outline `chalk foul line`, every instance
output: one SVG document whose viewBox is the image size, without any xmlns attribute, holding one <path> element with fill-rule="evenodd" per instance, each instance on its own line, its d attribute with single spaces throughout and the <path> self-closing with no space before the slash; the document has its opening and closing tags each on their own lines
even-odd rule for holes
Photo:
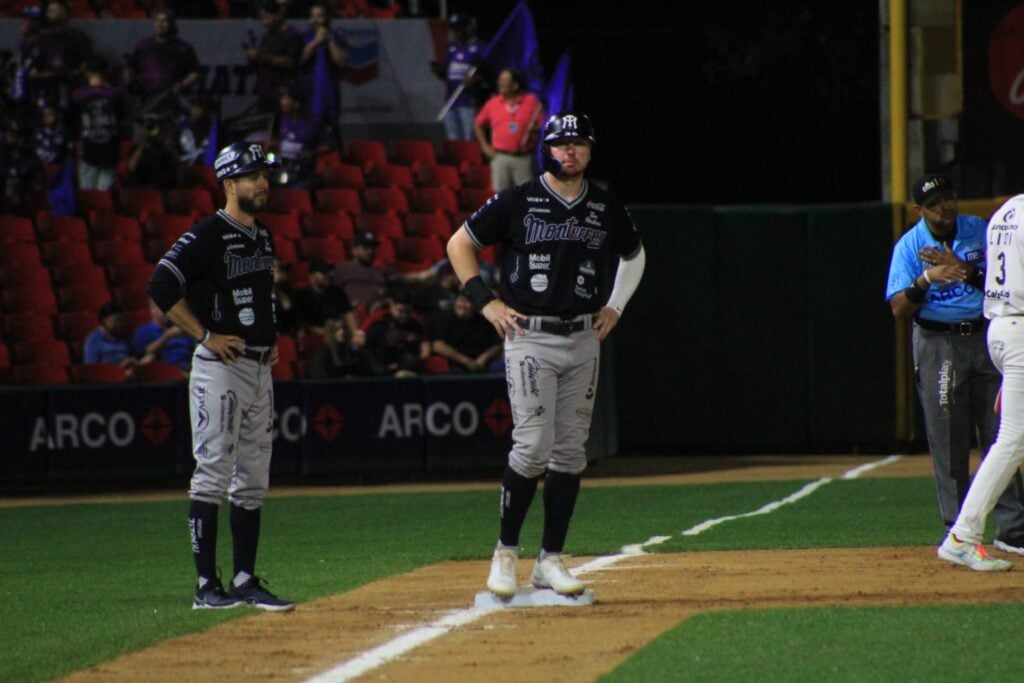
<svg viewBox="0 0 1024 683">
<path fill-rule="evenodd" d="M 307 679 L 308 683 L 342 683 L 353 679 L 385 664 L 461 626 L 467 625 L 503 608 L 499 607 L 473 607 L 449 612 L 430 623 L 416 628 L 312 678 Z M 779 500 L 771 502 L 753 511 L 704 521 L 682 532 L 682 536 L 694 536 L 726 522 L 768 514 L 808 496 L 835 478 L 823 478 L 807 484 L 797 491 Z M 646 548 L 669 541 L 673 536 L 655 536 L 642 543 L 627 545 L 618 554 L 600 557 L 571 570 L 575 576 L 601 570 L 627 558 L 646 554 Z M 856 479 L 866 472 L 895 463 L 904 456 L 892 455 L 883 459 L 861 465 L 844 473 L 838 479 L 845 480 Z"/>
</svg>

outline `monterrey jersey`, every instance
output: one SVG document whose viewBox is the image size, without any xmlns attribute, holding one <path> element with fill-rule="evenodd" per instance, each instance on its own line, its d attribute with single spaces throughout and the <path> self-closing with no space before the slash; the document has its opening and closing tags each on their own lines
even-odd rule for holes
<svg viewBox="0 0 1024 683">
<path fill-rule="evenodd" d="M 272 273 L 274 254 L 272 238 L 268 230 L 258 220 L 253 228 L 248 228 L 231 217 L 223 210 L 204 220 L 182 235 L 156 266 L 170 271 L 185 290 L 185 298 L 188 306 L 202 324 L 215 333 L 242 337 L 248 346 L 269 346 L 273 344 L 276 336 L 276 298 Z"/>
<path fill-rule="evenodd" d="M 1024 193 L 1011 198 L 993 213 L 988 225 L 987 246 L 988 269 L 986 273 L 984 313 L 987 318 L 1024 314 L 1024 248 L 1021 243 L 1022 237 L 1022 220 L 1024 216 Z"/>
<path fill-rule="evenodd" d="M 510 307 L 523 314 L 569 317 L 598 311 L 606 302 L 609 293 L 600 290 L 608 272 L 610 253 L 630 259 L 641 247 L 640 236 L 625 206 L 610 193 L 586 181 L 579 196 L 570 202 L 559 196 L 543 177 L 501 192 L 490 199 L 466 220 L 466 231 L 478 248 L 498 243 L 502 249 L 502 298 Z"/>
<path fill-rule="evenodd" d="M 923 218 L 901 237 L 894 248 L 890 267 L 886 301 L 911 285 L 926 270 L 918 252 L 925 247 L 932 247 L 936 249 L 950 248 L 960 260 L 985 270 L 985 225 L 983 220 L 975 216 L 959 215 L 956 222 L 956 233 L 952 244 L 943 246 L 930 232 Z M 976 319 L 981 315 L 983 293 L 965 282 L 933 283 L 926 292 L 925 301 L 917 315 L 923 319 L 946 323 L 953 323 Z"/>
</svg>

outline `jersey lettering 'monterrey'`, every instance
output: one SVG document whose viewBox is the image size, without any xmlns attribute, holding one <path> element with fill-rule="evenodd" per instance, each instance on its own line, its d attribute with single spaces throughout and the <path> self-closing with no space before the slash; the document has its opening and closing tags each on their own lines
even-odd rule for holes
<svg viewBox="0 0 1024 683">
<path fill-rule="evenodd" d="M 238 336 L 251 346 L 271 346 L 276 338 L 276 298 L 273 279 L 274 250 L 271 234 L 259 220 L 252 229 L 234 219 L 222 209 L 216 213 L 182 235 L 158 263 L 157 268 L 169 272 L 186 292 L 185 298 L 188 306 L 202 324 L 215 333 Z"/>
<path fill-rule="evenodd" d="M 502 299 L 513 308 L 523 314 L 569 317 L 598 311 L 606 302 L 608 294 L 601 289 L 610 264 L 610 253 L 629 259 L 640 250 L 640 236 L 625 206 L 610 193 L 586 181 L 579 196 L 571 202 L 565 200 L 549 187 L 543 176 L 538 179 L 504 191 L 494 196 L 466 220 L 466 231 L 476 245 L 481 248 L 494 244 L 502 246 Z"/>
<path fill-rule="evenodd" d="M 1022 223 L 1024 219 L 1024 193 L 1011 198 L 992 215 L 987 228 L 987 259 L 988 267 L 986 273 L 984 313 L 987 318 L 992 318 L 1011 315 L 1024 315 L 1024 251 Z"/>
</svg>

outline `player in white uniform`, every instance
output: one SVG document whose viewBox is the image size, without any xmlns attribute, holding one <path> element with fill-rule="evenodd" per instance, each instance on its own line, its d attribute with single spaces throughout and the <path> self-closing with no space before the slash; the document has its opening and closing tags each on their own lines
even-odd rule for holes
<svg viewBox="0 0 1024 683">
<path fill-rule="evenodd" d="M 1011 198 L 992 215 L 987 228 L 987 265 L 984 314 L 991 322 L 987 334 L 988 348 L 992 361 L 1003 376 L 1001 395 L 1001 425 L 996 439 L 977 472 L 955 523 L 937 552 L 940 559 L 981 571 L 1006 571 L 1012 566 L 1010 562 L 988 556 L 981 544 L 986 519 L 1024 459 L 1024 248 L 1022 230 L 1024 219 L 1024 193 Z"/>
</svg>

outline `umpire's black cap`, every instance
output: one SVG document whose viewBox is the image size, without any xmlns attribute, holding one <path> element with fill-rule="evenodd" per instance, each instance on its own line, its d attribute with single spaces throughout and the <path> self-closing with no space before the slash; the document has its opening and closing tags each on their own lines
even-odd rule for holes
<svg viewBox="0 0 1024 683">
<path fill-rule="evenodd" d="M 267 157 L 261 146 L 256 143 L 234 143 L 220 150 L 214 164 L 215 177 L 219 181 L 245 175 L 261 169 L 269 169 L 279 165 L 277 161 Z"/>
<path fill-rule="evenodd" d="M 914 201 L 917 205 L 926 207 L 938 200 L 948 195 L 955 195 L 955 189 L 948 177 L 942 174 L 933 173 L 924 176 L 920 178 L 914 183 L 912 193 Z"/>
</svg>

